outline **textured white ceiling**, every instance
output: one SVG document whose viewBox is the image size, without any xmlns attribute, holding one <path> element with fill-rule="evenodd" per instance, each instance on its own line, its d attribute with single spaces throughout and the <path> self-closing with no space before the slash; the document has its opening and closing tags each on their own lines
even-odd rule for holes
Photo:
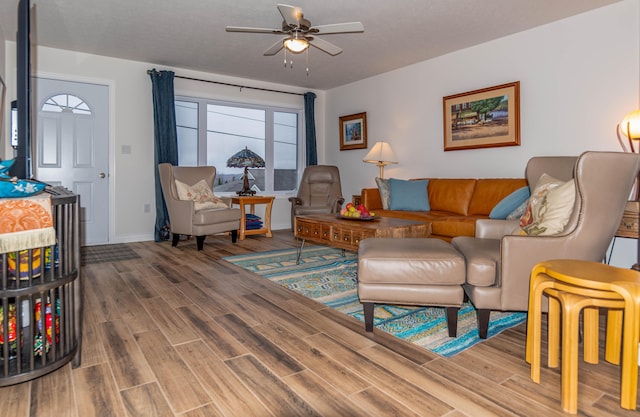
<svg viewBox="0 0 640 417">
<path fill-rule="evenodd" d="M 226 33 L 226 25 L 280 28 L 282 19 L 276 7 L 279 1 L 261 0 L 32 0 L 32 42 L 38 45 L 152 63 L 160 70 L 163 65 L 324 90 L 342 85 L 564 18 L 619 1 L 612 0 L 321 0 L 280 1 L 303 8 L 305 17 L 314 25 L 359 21 L 364 24 L 365 33 L 327 35 L 323 38 L 344 49 L 342 54 L 332 57 L 312 47 L 309 54 L 309 76 L 305 71 L 305 54 L 294 56 L 293 68 L 284 68 L 283 53 L 266 58 L 262 53 L 282 35 L 262 34 Z M 0 26 L 6 39 L 15 40 L 18 0 L 1 0 L 0 5 Z"/>
</svg>

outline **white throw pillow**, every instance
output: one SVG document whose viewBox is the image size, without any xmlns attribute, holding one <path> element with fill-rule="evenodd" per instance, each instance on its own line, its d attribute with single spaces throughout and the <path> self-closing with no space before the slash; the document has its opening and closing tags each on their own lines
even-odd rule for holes
<svg viewBox="0 0 640 417">
<path fill-rule="evenodd" d="M 194 201 L 195 212 L 204 209 L 226 208 L 230 207 L 223 200 L 215 196 L 207 184 L 205 180 L 201 180 L 195 184 L 190 186 L 178 180 L 175 180 L 176 187 L 178 194 L 180 200 L 189 200 Z"/>
<path fill-rule="evenodd" d="M 529 204 L 525 213 L 521 218 L 520 225 L 524 234 L 531 235 L 554 235 L 563 231 L 568 222 L 572 212 L 575 201 L 575 183 L 573 179 L 566 182 L 553 178 L 547 174 L 543 174 L 529 200 Z"/>
</svg>

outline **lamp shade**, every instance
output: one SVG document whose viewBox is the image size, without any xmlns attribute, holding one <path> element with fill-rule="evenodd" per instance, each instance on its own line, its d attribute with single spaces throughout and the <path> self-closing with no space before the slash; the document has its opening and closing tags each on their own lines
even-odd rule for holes
<svg viewBox="0 0 640 417">
<path fill-rule="evenodd" d="M 381 166 L 392 164 L 397 164 L 397 159 L 394 153 L 389 144 L 383 141 L 381 141 L 376 143 L 366 156 L 364 157 L 363 162 L 372 163 Z"/>
<path fill-rule="evenodd" d="M 230 157 L 227 161 L 227 167 L 241 168 L 245 167 L 254 168 L 261 168 L 265 167 L 265 163 L 264 159 L 254 152 L 246 147 L 239 151 Z"/>
<path fill-rule="evenodd" d="M 636 139 L 640 140 L 640 108 L 627 114 L 620 123 L 620 132 L 630 139 Z"/>
<path fill-rule="evenodd" d="M 379 174 L 380 178 L 384 178 L 384 166 L 397 163 L 397 159 L 394 153 L 389 144 L 383 141 L 381 141 L 376 143 L 366 156 L 364 157 L 363 162 L 376 164 L 379 168 Z"/>
</svg>

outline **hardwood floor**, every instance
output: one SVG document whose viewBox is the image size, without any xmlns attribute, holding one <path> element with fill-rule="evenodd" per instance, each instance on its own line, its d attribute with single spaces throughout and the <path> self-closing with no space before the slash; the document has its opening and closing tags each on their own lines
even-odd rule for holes
<svg viewBox="0 0 640 417">
<path fill-rule="evenodd" d="M 69 365 L 36 380 L 0 389 L 0 415 L 9 417 L 204 416 L 445 416 L 561 416 L 559 370 L 543 367 L 540 386 L 529 379 L 529 365 L 524 361 L 525 325 L 517 326 L 448 360 L 378 331 L 367 335 L 363 324 L 221 260 L 229 255 L 291 247 L 296 244 L 290 231 L 277 231 L 272 238 L 253 236 L 234 244 L 225 236 L 207 237 L 203 251 L 196 252 L 195 239 L 181 242 L 176 249 L 168 243 L 147 242 L 128 244 L 141 258 L 116 262 L 87 264 L 83 269 L 84 307 L 81 367 L 74 369 Z M 630 416 L 638 413 L 619 408 L 619 368 L 601 360 L 599 365 L 580 364 L 579 415 L 600 416 Z"/>
</svg>

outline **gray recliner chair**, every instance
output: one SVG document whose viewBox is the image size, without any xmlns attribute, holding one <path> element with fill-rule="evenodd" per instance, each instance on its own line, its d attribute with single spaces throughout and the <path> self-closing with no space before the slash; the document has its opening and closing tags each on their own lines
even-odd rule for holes
<svg viewBox="0 0 640 417">
<path fill-rule="evenodd" d="M 478 316 L 478 330 L 481 338 L 486 338 L 491 311 L 527 311 L 530 272 L 533 266 L 542 261 L 553 259 L 574 259 L 601 262 L 605 257 L 606 251 L 619 225 L 640 165 L 640 155 L 631 153 L 607 152 L 586 152 L 578 157 L 534 157 L 528 163 L 525 175 L 532 190 L 543 172 L 561 180 L 575 179 L 576 195 L 574 207 L 568 223 L 560 234 L 549 236 L 524 236 L 511 234 L 518 225 L 518 220 L 477 220 L 475 237 L 457 237 L 452 240 L 453 246 L 464 256 L 466 264 L 466 281 L 463 286 L 466 294 L 477 310 Z"/>
<path fill-rule="evenodd" d="M 168 211 L 172 236 L 172 246 L 177 246 L 180 235 L 197 236 L 197 250 L 202 250 L 206 235 L 215 234 L 225 232 L 231 232 L 232 242 L 236 242 L 240 222 L 241 212 L 239 208 L 231 208 L 230 199 L 223 197 L 229 208 L 207 208 L 196 211 L 194 202 L 190 200 L 180 200 L 175 181 L 176 179 L 188 185 L 193 185 L 203 179 L 212 191 L 216 174 L 216 168 L 212 166 L 190 167 L 173 166 L 168 163 L 161 163 L 158 167 L 163 194 Z"/>
<path fill-rule="evenodd" d="M 322 165 L 315 165 L 305 168 L 299 187 L 297 196 L 288 198 L 291 203 L 291 224 L 293 228 L 295 215 L 327 213 L 338 213 L 344 201 L 342 194 L 339 171 L 336 166 Z"/>
</svg>

